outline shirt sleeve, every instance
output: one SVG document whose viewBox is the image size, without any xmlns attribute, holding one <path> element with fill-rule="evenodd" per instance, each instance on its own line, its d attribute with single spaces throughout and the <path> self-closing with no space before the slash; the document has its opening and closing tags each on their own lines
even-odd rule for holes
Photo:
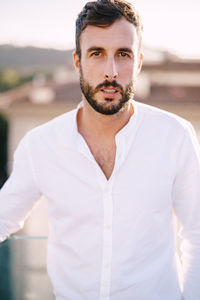
<svg viewBox="0 0 200 300">
<path fill-rule="evenodd" d="M 190 123 L 189 128 L 185 134 L 177 161 L 177 172 L 173 188 L 173 192 L 172 194 L 175 213 L 180 223 L 180 228 L 179 235 L 182 241 L 180 250 L 181 250 L 182 275 L 183 293 L 184 300 L 195 300 L 200 299 L 200 150 L 198 141 L 192 125 Z"/>
<path fill-rule="evenodd" d="M 23 227 L 24 221 L 30 212 L 36 202 L 40 196 L 40 192 L 35 177 L 28 146 L 28 136 L 26 135 L 21 141 L 14 155 L 14 159 L 13 170 L 9 178 L 4 185 L 0 191 L 0 241 L 4 240 L 11 234 Z"/>
</svg>

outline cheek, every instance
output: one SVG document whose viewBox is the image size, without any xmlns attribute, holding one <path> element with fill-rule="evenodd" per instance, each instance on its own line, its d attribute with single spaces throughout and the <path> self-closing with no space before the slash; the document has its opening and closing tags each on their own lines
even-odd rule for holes
<svg viewBox="0 0 200 300">
<path fill-rule="evenodd" d="M 85 73 L 85 76 L 90 76 L 96 72 L 97 70 L 97 66 L 92 62 L 85 62 L 83 63 L 82 64 L 82 71 L 84 75 Z"/>
<path fill-rule="evenodd" d="M 96 73 L 94 68 L 89 68 L 87 65 L 87 68 L 84 68 L 82 65 L 82 76 L 85 82 L 86 83 L 92 88 L 96 88 L 96 87 L 99 83 L 97 74 Z"/>
<path fill-rule="evenodd" d="M 98 63 L 90 62 L 88 64 L 86 63 L 82 65 L 82 71 L 84 79 L 92 86 L 96 86 L 104 81 L 103 72 L 103 68 Z"/>
<path fill-rule="evenodd" d="M 119 72 L 118 80 L 125 84 L 126 86 L 129 83 L 135 78 L 136 74 L 134 69 L 132 65 L 130 64 L 128 65 L 127 63 L 127 66 L 122 68 L 121 69 Z"/>
<path fill-rule="evenodd" d="M 134 69 L 135 65 L 133 61 L 131 60 L 127 60 L 126 62 L 122 61 L 118 62 L 117 67 L 119 74 L 121 74 L 129 76 L 132 74 L 134 74 Z"/>
</svg>

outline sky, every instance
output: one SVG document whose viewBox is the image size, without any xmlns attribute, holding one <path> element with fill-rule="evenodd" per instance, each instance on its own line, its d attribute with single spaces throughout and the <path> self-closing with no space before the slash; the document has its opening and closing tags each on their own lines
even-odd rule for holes
<svg viewBox="0 0 200 300">
<path fill-rule="evenodd" d="M 31 45 L 41 47 L 50 47 L 58 49 L 70 49 L 74 48 L 74 42 L 75 20 L 82 7 L 88 1 L 84 0 L 5 0 L 7 1 L 0 0 L 0 44 L 8 43 L 20 46 L 24 46 Z M 200 41 L 198 32 L 200 28 L 200 0 L 128 0 L 135 5 L 141 15 L 144 27 L 143 42 L 146 46 L 163 50 L 172 51 L 176 54 L 186 57 L 196 58 L 200 58 Z"/>
</svg>

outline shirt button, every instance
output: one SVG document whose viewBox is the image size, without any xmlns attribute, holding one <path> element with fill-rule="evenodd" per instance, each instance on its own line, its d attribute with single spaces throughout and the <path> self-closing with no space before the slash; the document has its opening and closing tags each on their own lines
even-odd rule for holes
<svg viewBox="0 0 200 300">
<path fill-rule="evenodd" d="M 104 190 L 104 192 L 109 192 L 110 190 L 108 186 L 106 186 Z"/>
<path fill-rule="evenodd" d="M 111 226 L 110 225 L 106 225 L 105 229 L 106 227 L 106 230 L 111 230 Z"/>
</svg>

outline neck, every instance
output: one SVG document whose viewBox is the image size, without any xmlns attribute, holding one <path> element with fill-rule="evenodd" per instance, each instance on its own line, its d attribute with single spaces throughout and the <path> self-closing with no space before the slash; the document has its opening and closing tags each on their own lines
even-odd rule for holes
<svg viewBox="0 0 200 300">
<path fill-rule="evenodd" d="M 81 109 L 79 110 L 77 118 L 78 129 L 81 134 L 88 134 L 104 138 L 114 138 L 118 131 L 119 131 L 127 124 L 130 118 L 133 113 L 133 108 L 130 102 L 128 102 L 124 109 L 113 115 L 104 115 L 95 111 L 88 103 L 84 98 L 83 100 L 83 105 Z"/>
</svg>

